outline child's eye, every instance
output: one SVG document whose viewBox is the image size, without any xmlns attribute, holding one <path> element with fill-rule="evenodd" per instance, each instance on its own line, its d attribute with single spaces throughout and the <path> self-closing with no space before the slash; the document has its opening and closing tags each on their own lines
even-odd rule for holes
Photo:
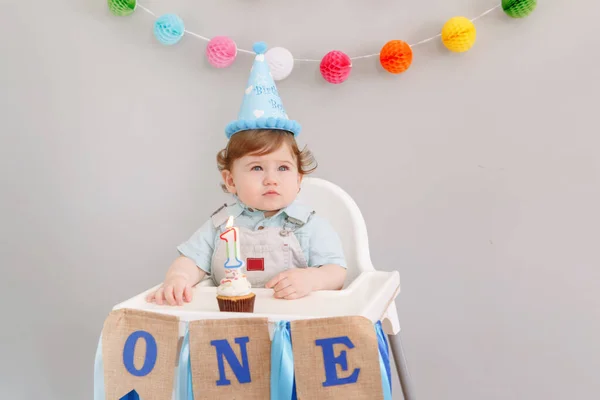
<svg viewBox="0 0 600 400">
<path fill-rule="evenodd" d="M 253 171 L 262 171 L 262 167 L 257 165 L 255 166 L 254 166 L 250 169 Z"/>
<path fill-rule="evenodd" d="M 279 167 L 278 170 L 281 171 L 288 171 L 289 169 L 289 167 L 285 165 L 283 165 Z"/>
</svg>

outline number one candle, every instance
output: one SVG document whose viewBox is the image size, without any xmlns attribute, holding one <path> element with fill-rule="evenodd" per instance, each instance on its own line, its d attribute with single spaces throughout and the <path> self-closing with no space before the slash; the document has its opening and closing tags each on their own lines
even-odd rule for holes
<svg viewBox="0 0 600 400">
<path fill-rule="evenodd" d="M 226 243 L 226 249 L 227 259 L 224 265 L 225 268 L 238 268 L 244 265 L 241 259 L 239 241 L 239 229 L 233 226 L 233 216 L 230 216 L 226 225 L 226 230 L 220 235 L 220 239 L 224 240 Z"/>
</svg>

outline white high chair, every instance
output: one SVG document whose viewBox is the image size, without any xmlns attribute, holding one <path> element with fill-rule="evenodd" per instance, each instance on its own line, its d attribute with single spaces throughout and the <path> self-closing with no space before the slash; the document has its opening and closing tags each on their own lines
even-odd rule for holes
<svg viewBox="0 0 600 400">
<path fill-rule="evenodd" d="M 353 282 L 360 285 L 362 281 L 358 279 L 361 275 L 376 271 L 371 262 L 366 224 L 358 207 L 352 198 L 338 186 L 328 181 L 317 178 L 305 177 L 303 181 L 299 199 L 314 207 L 317 213 L 325 218 L 332 224 L 342 241 L 348 269 L 345 285 L 346 290 L 352 290 Z M 384 331 L 388 336 L 403 394 L 405 400 L 415 400 L 415 396 L 410 379 L 401 341 L 399 319 L 394 299 L 389 302 L 381 320 Z M 398 281 L 398 290 L 395 295 L 399 294 L 400 287 Z"/>
<path fill-rule="evenodd" d="M 399 320 L 394 300 L 400 291 L 400 280 L 398 271 L 390 272 L 376 271 L 371 262 L 366 225 L 358 207 L 351 197 L 339 187 L 323 179 L 307 177 L 302 181 L 302 188 L 298 199 L 314 208 L 316 212 L 330 222 L 341 238 L 347 263 L 347 276 L 343 290 L 314 292 L 303 298 L 291 301 L 274 299 L 272 295 L 272 289 L 254 288 L 256 296 L 254 313 L 224 313 L 219 311 L 215 298 L 216 290 L 211 279 L 207 278 L 200 282 L 195 288 L 192 302 L 176 307 L 160 305 L 145 302 L 146 294 L 159 286 L 152 288 L 114 307 L 114 309 L 131 308 L 179 316 L 181 323 L 199 319 L 268 317 L 270 323 L 280 320 L 290 320 L 348 315 L 360 315 L 368 318 L 373 322 L 381 321 L 383 329 L 388 336 L 401 387 L 405 400 L 416 400 L 408 371 L 401 342 Z"/>
</svg>

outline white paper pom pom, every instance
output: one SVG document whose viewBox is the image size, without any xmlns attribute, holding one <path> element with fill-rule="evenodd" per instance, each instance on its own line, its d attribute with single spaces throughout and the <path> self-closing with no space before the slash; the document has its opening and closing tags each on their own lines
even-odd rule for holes
<svg viewBox="0 0 600 400">
<path fill-rule="evenodd" d="M 290 51 L 284 48 L 280 47 L 275 47 L 268 50 L 265 55 L 271 72 L 274 80 L 278 81 L 284 79 L 289 76 L 293 68 L 294 64 L 294 60 L 292 55 Z"/>
</svg>

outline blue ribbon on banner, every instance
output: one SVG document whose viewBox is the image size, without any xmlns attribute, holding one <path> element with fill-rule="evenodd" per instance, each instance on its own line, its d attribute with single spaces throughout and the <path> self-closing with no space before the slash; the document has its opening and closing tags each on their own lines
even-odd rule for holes
<svg viewBox="0 0 600 400">
<path fill-rule="evenodd" d="M 380 370 L 382 378 L 382 385 L 384 397 L 384 400 L 392 400 L 391 385 L 391 374 L 390 365 L 389 348 L 386 336 L 382 328 L 381 321 L 377 321 L 375 325 L 375 329 L 377 334 L 378 342 L 379 356 Z"/>
<path fill-rule="evenodd" d="M 271 349 L 271 391 L 271 400 L 289 400 L 295 398 L 294 363 L 291 339 L 290 327 L 290 323 L 285 321 L 278 321 L 275 326 Z"/>
<path fill-rule="evenodd" d="M 191 365 L 189 341 L 189 324 L 186 324 L 186 328 L 180 352 L 175 383 L 175 400 L 194 400 L 192 376 L 191 371 Z"/>
<path fill-rule="evenodd" d="M 133 390 L 127 394 L 120 399 L 118 400 L 141 400 L 138 393 L 134 390 Z"/>
<path fill-rule="evenodd" d="M 94 400 L 105 400 L 104 374 L 103 362 L 102 353 L 102 334 L 100 337 L 95 356 L 94 371 Z"/>
</svg>

